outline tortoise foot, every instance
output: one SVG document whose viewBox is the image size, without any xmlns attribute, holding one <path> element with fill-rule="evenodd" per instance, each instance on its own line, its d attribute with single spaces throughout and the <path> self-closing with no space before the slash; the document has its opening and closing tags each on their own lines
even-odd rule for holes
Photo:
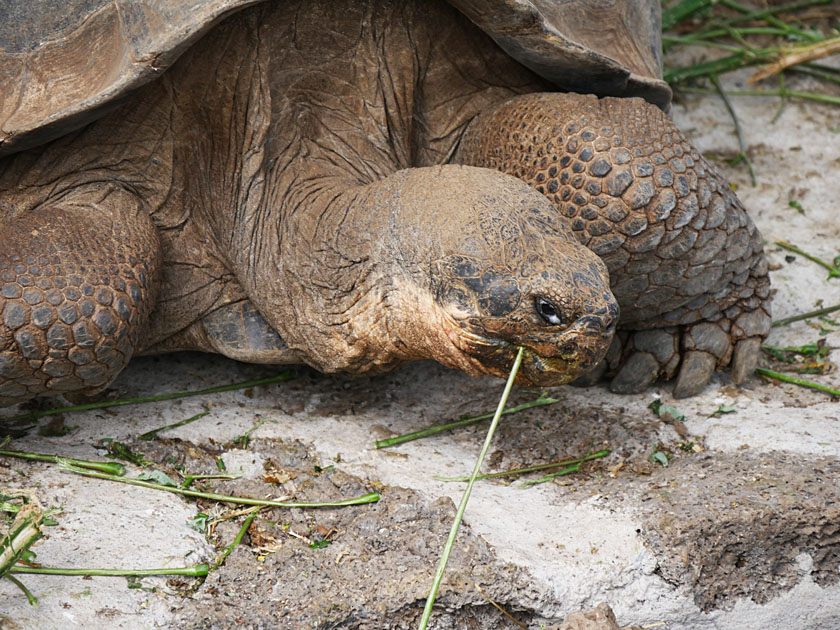
<svg viewBox="0 0 840 630">
<path fill-rule="evenodd" d="M 674 379 L 674 398 L 686 398 L 700 393 L 708 384 L 716 370 L 728 370 L 732 381 L 737 384 L 743 383 L 755 369 L 762 341 L 770 331 L 770 316 L 763 304 L 759 309 L 743 311 L 737 306 L 727 310 L 728 314 L 713 322 L 704 321 L 684 326 L 632 331 L 617 338 L 618 349 L 612 351 L 613 361 L 608 373 L 614 375 L 609 386 L 614 393 L 626 394 L 642 392 L 660 379 Z"/>
</svg>

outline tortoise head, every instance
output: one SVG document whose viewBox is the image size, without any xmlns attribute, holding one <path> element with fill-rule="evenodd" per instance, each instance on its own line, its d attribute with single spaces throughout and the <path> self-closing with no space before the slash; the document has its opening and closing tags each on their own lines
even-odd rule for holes
<svg viewBox="0 0 840 630">
<path fill-rule="evenodd" d="M 554 385 L 569 382 L 589 369 L 606 354 L 618 321 L 619 307 L 610 290 L 607 268 L 598 257 L 578 242 L 571 229 L 546 198 L 516 178 L 484 169 L 448 166 L 439 170 L 434 206 L 426 210 L 429 231 L 423 241 L 433 243 L 429 290 L 437 317 L 425 316 L 425 325 L 439 327 L 446 337 L 438 336 L 430 352 L 439 362 L 474 373 L 487 373 L 506 377 L 520 345 L 525 351 L 517 382 L 538 385 Z M 453 169 L 462 169 L 459 181 L 446 182 Z"/>
</svg>

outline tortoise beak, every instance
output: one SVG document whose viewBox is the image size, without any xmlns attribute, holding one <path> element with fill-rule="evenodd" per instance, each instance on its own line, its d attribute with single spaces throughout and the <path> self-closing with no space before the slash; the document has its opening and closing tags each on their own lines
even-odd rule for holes
<svg viewBox="0 0 840 630">
<path fill-rule="evenodd" d="M 561 331 L 541 330 L 503 338 L 484 339 L 484 343 L 472 345 L 471 353 L 487 372 L 503 378 L 507 377 L 519 346 L 524 348 L 523 359 L 516 380 L 517 384 L 535 386 L 554 386 L 569 382 L 585 373 L 606 355 L 615 332 L 618 317 L 617 308 L 601 314 L 590 314 L 582 316 L 571 325 Z"/>
</svg>

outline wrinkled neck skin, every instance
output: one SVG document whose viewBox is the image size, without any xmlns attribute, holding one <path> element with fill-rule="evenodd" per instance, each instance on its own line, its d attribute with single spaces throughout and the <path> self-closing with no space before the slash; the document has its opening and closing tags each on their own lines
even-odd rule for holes
<svg viewBox="0 0 840 630">
<path fill-rule="evenodd" d="M 373 373 L 389 369 L 404 361 L 433 357 L 453 367 L 470 368 L 446 335 L 450 317 L 433 302 L 429 268 L 441 245 L 422 232 L 431 226 L 418 226 L 415 221 L 421 173 L 407 169 L 371 185 L 349 187 L 339 182 L 322 181 L 301 186 L 308 190 L 306 206 L 289 206 L 280 224 L 276 281 L 269 284 L 256 283 L 247 290 L 285 342 L 310 364 L 324 372 Z"/>
</svg>

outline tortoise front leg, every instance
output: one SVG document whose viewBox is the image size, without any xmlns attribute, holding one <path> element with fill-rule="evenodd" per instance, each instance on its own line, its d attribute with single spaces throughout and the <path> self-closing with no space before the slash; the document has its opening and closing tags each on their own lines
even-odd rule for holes
<svg viewBox="0 0 840 630">
<path fill-rule="evenodd" d="M 156 296 L 160 262 L 159 240 L 146 210 L 135 194 L 117 185 L 97 183 L 55 192 L 45 199 L 33 199 L 20 192 L 0 193 L 0 232 L 4 241 L 0 253 L 0 407 L 38 397 L 78 392 L 91 395 L 108 385 L 126 365 L 138 344 L 138 338 L 146 324 Z"/>
<path fill-rule="evenodd" d="M 769 283 L 760 234 L 724 179 L 699 155 L 662 111 L 640 99 L 599 98 L 574 94 L 543 93 L 515 97 L 480 115 L 471 123 L 460 144 L 454 161 L 497 169 L 519 177 L 547 196 L 571 225 L 579 240 L 603 258 L 609 268 L 612 290 L 622 307 L 619 334 L 606 362 L 613 377 L 611 390 L 621 393 L 641 391 L 660 377 L 676 376 L 675 397 L 695 395 L 706 384 L 716 368 L 729 366 L 734 382 L 742 382 L 755 368 L 760 342 L 769 333 Z"/>
</svg>

